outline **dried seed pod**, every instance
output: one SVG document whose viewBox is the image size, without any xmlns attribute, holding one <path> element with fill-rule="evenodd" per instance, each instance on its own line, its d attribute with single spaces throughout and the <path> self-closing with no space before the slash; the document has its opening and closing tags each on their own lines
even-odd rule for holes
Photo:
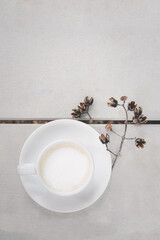
<svg viewBox="0 0 160 240">
<path fill-rule="evenodd" d="M 147 123 L 147 119 L 146 121 L 147 117 L 142 114 L 139 118 L 139 122 L 142 123 Z"/>
<path fill-rule="evenodd" d="M 126 96 L 122 96 L 120 99 L 120 100 L 125 102 L 126 101 L 128 97 Z"/>
<path fill-rule="evenodd" d="M 135 101 L 130 101 L 132 102 L 128 103 L 128 110 L 130 111 L 134 111 L 137 106 L 137 104 L 135 104 Z"/>
<path fill-rule="evenodd" d="M 104 144 L 107 144 L 109 141 L 109 135 L 107 133 L 106 136 L 103 134 L 102 133 L 99 137 L 100 141 Z"/>
<path fill-rule="evenodd" d="M 138 123 L 143 124 L 141 123 L 145 123 L 148 121 L 146 119 L 148 118 L 142 114 L 143 111 L 141 107 L 137 108 L 135 108 L 134 112 L 134 116 L 132 120 L 133 120 L 133 123 Z"/>
<path fill-rule="evenodd" d="M 84 102 L 80 102 L 79 106 L 78 104 L 78 109 L 75 108 L 71 110 L 73 111 L 71 114 L 73 118 L 77 118 L 81 117 L 81 115 L 86 113 L 90 114 L 88 112 L 90 104 L 91 106 L 93 102 L 93 100 L 92 96 L 89 100 L 88 96 L 84 98 Z"/>
<path fill-rule="evenodd" d="M 92 105 L 94 100 L 92 96 L 89 101 L 90 101 L 90 105 Z"/>
<path fill-rule="evenodd" d="M 91 96 L 90 100 L 87 95 L 84 99 L 84 104 L 89 106 L 92 105 L 93 101 L 93 98 Z"/>
<path fill-rule="evenodd" d="M 144 146 L 146 143 L 146 141 L 145 140 L 140 138 L 136 138 L 135 143 L 136 147 L 140 148 L 144 148 Z"/>
<path fill-rule="evenodd" d="M 85 112 L 87 111 L 87 107 L 86 107 L 85 103 L 83 103 L 81 102 L 79 106 L 78 104 L 78 109 L 82 112 L 80 113 Z"/>
<path fill-rule="evenodd" d="M 105 127 L 106 130 L 109 131 L 112 129 L 112 126 L 110 121 Z"/>
<path fill-rule="evenodd" d="M 109 107 L 117 107 L 118 103 L 118 101 L 114 98 L 112 97 L 108 99 L 111 101 L 107 103 Z"/>
<path fill-rule="evenodd" d="M 80 118 L 81 116 L 81 111 L 78 109 L 72 109 L 73 112 L 71 114 L 73 119 L 74 118 Z"/>
</svg>

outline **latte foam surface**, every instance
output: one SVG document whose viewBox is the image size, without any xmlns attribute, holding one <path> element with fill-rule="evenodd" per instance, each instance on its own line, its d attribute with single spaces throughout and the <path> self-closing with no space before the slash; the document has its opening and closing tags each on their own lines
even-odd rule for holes
<svg viewBox="0 0 160 240">
<path fill-rule="evenodd" d="M 51 190 L 64 193 L 71 192 L 77 190 L 83 186 L 85 184 L 89 177 L 91 173 L 91 161 L 84 149 L 79 146 L 72 143 L 60 143 L 59 145 L 53 146 L 46 151 L 41 160 L 40 167 L 40 174 L 44 182 Z"/>
</svg>

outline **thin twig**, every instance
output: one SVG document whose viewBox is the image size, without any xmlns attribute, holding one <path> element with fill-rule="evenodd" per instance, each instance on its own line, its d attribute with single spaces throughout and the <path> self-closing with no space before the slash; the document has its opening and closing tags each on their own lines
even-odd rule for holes
<svg viewBox="0 0 160 240">
<path fill-rule="evenodd" d="M 122 136 L 114 131 L 113 129 L 109 130 L 112 132 L 116 135 L 122 138 Z"/>
<path fill-rule="evenodd" d="M 86 113 L 89 117 L 89 124 L 92 124 L 93 122 L 93 120 L 91 116 L 88 111 Z"/>
<path fill-rule="evenodd" d="M 106 143 L 106 147 L 107 151 L 108 151 L 115 156 L 118 156 L 110 150 L 107 145 Z"/>
<path fill-rule="evenodd" d="M 89 117 L 90 120 L 92 120 L 92 118 L 88 111 L 86 112 Z"/>
<path fill-rule="evenodd" d="M 125 136 L 125 140 L 135 140 L 136 138 L 137 137 L 130 138 L 126 138 Z"/>
</svg>

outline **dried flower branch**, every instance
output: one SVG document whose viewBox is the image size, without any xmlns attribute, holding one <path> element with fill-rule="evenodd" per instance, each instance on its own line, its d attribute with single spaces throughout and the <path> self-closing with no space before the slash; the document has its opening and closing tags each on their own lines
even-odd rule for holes
<svg viewBox="0 0 160 240">
<path fill-rule="evenodd" d="M 127 96 L 123 96 L 119 99 L 124 103 L 120 104 L 114 97 L 109 98 L 109 102 L 107 103 L 109 107 L 114 107 L 114 108 L 118 106 L 122 107 L 125 113 L 125 123 L 123 135 L 121 135 L 117 133 L 113 130 L 112 121 L 108 123 L 105 127 L 106 131 L 111 132 L 120 137 L 121 139 L 119 149 L 117 154 L 110 150 L 109 146 L 108 148 L 108 144 L 110 141 L 110 137 L 108 133 L 105 134 L 107 135 L 101 134 L 99 137 L 100 141 L 106 146 L 106 150 L 108 151 L 115 156 L 115 158 L 113 162 L 112 167 L 113 168 L 117 160 L 117 159 L 121 152 L 123 144 L 125 140 L 134 140 L 135 142 L 136 147 L 140 148 L 144 148 L 144 146 L 146 143 L 145 139 L 133 137 L 130 138 L 126 137 L 127 128 L 128 124 L 128 111 L 129 111 L 133 112 L 133 116 L 132 121 L 135 124 L 143 124 L 147 122 L 147 117 L 142 114 L 143 111 L 141 107 L 137 107 L 137 104 L 133 101 L 129 102 L 127 106 L 127 108 L 125 104 L 128 97 Z M 92 105 L 94 100 L 91 96 L 91 98 L 87 97 L 85 97 L 83 102 L 79 102 L 81 103 L 77 106 L 77 108 L 72 109 L 72 113 L 71 114 L 73 118 L 80 118 L 82 114 L 87 114 L 89 117 L 91 123 L 92 119 L 89 113 L 89 109 L 91 105 Z"/>
<path fill-rule="evenodd" d="M 72 118 L 80 118 L 82 114 L 87 114 L 89 116 L 90 120 L 92 119 L 89 113 L 89 109 L 91 105 L 92 105 L 94 100 L 92 96 L 89 100 L 89 98 L 87 95 L 84 99 L 84 102 L 80 102 L 80 103 L 77 107 L 79 108 L 75 109 L 77 108 L 72 109 L 72 114 L 71 112 Z"/>
<path fill-rule="evenodd" d="M 112 97 L 109 100 L 111 101 L 107 103 L 109 107 L 114 107 L 114 108 L 118 106 L 122 107 L 124 110 L 126 119 L 125 122 L 124 132 L 122 136 L 114 131 L 110 121 L 106 126 L 105 129 L 115 134 L 121 138 L 121 140 L 118 152 L 117 154 L 114 153 L 108 149 L 108 141 L 107 144 L 104 140 L 104 142 L 101 142 L 106 145 L 106 149 L 114 155 L 115 157 L 112 167 L 113 168 L 119 155 L 120 155 L 124 141 L 125 140 L 135 140 L 135 143 L 136 147 L 141 148 L 143 148 L 146 143 L 147 142 L 143 139 L 139 138 L 126 138 L 126 135 L 128 123 L 128 111 L 134 111 L 134 115 L 132 119 L 133 123 L 138 124 L 146 123 L 147 121 L 147 117 L 142 114 L 142 109 L 141 107 L 137 108 L 137 104 L 133 101 L 129 102 L 127 107 L 126 109 L 125 103 L 127 99 L 127 96 L 123 96 L 119 99 L 124 102 L 121 104 L 120 104 L 117 102 L 119 101 Z M 103 135 L 102 133 L 101 137 Z M 109 140 L 109 135 L 108 138 Z"/>
</svg>

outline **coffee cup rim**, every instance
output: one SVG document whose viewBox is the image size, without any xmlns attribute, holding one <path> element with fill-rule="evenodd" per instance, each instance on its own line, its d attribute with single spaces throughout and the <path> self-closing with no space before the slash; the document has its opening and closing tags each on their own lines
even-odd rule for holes
<svg viewBox="0 0 160 240">
<path fill-rule="evenodd" d="M 94 168 L 94 164 L 93 159 L 90 153 L 85 146 L 78 142 L 74 140 L 61 139 L 48 144 L 41 152 L 39 155 L 38 160 L 36 165 L 36 169 L 37 175 L 39 178 L 42 184 L 50 193 L 60 196 L 65 196 L 63 197 L 71 196 L 75 195 L 83 191 L 89 184 L 93 176 Z M 48 186 L 44 181 L 40 173 L 40 163 L 42 159 L 43 156 L 47 150 L 51 147 L 65 142 L 66 143 L 71 143 L 77 145 L 83 149 L 89 158 L 90 159 L 91 167 L 90 175 L 87 180 L 81 187 L 74 191 L 65 193 L 56 191 L 55 189 L 55 191 Z"/>
</svg>

